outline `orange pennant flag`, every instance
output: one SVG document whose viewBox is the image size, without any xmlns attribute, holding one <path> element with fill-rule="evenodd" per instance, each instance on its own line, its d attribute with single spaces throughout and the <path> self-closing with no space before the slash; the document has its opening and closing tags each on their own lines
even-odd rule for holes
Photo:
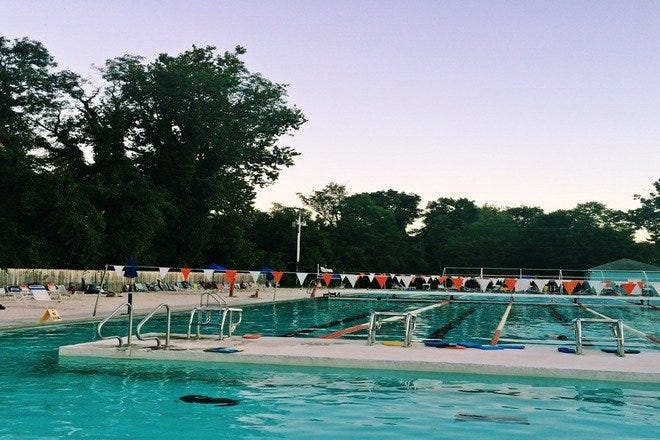
<svg viewBox="0 0 660 440">
<path fill-rule="evenodd" d="M 463 278 L 459 277 L 454 277 L 456 278 L 452 278 L 451 280 L 454 286 L 457 290 L 460 290 L 463 284 Z"/>
<path fill-rule="evenodd" d="M 513 278 L 505 278 L 503 282 L 510 292 L 514 292 L 517 281 L 517 279 Z"/>
<path fill-rule="evenodd" d="M 625 282 L 627 283 L 622 283 L 621 286 L 625 291 L 627 295 L 631 295 L 636 285 L 636 283 L 632 282 Z"/>
<path fill-rule="evenodd" d="M 236 270 L 227 270 L 224 275 L 225 280 L 231 284 L 234 284 L 236 278 L 237 272 Z"/>
<path fill-rule="evenodd" d="M 180 270 L 181 274 L 182 272 L 183 280 L 187 281 L 189 276 L 191 272 L 191 269 L 186 267 L 182 268 Z"/>
<path fill-rule="evenodd" d="M 283 272 L 279 271 L 273 271 L 272 273 L 274 280 L 276 284 L 279 284 L 283 274 Z"/>
<path fill-rule="evenodd" d="M 327 287 L 330 283 L 332 278 L 332 274 L 330 273 L 324 273 L 323 272 L 322 277 Z"/>
<path fill-rule="evenodd" d="M 376 275 L 374 277 L 382 289 L 383 287 L 384 289 L 387 278 L 388 278 L 387 275 Z"/>
<path fill-rule="evenodd" d="M 572 294 L 579 283 L 579 281 L 575 280 L 568 280 L 570 281 L 565 281 L 562 283 L 565 291 L 570 295 Z"/>
</svg>

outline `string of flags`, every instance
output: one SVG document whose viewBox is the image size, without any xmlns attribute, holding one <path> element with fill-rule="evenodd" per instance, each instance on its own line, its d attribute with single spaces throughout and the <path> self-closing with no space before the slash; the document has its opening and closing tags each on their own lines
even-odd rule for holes
<svg viewBox="0 0 660 440">
<path fill-rule="evenodd" d="M 628 295 L 641 295 L 646 287 L 651 287 L 660 293 L 660 282 L 652 281 L 630 280 L 617 283 L 605 280 L 587 280 L 540 278 L 486 277 L 469 277 L 438 275 L 421 275 L 362 273 L 345 274 L 325 272 L 319 274 L 306 272 L 286 272 L 265 268 L 249 271 L 239 271 L 222 267 L 201 269 L 177 268 L 186 282 L 193 272 L 202 273 L 206 281 L 212 281 L 215 272 L 222 273 L 226 282 L 235 283 L 239 273 L 249 275 L 253 282 L 257 282 L 260 276 L 264 275 L 278 285 L 285 274 L 294 274 L 300 285 L 304 285 L 308 277 L 312 276 L 319 279 L 328 287 L 334 279 L 351 287 L 356 287 L 358 281 L 365 278 L 370 284 L 374 282 L 383 290 L 388 284 L 407 289 L 421 281 L 423 285 L 430 285 L 431 281 L 450 290 L 465 291 L 473 291 L 526 292 L 533 291 L 553 293 L 565 293 L 569 295 L 586 290 L 598 294 L 618 288 Z M 138 276 L 136 267 L 132 267 L 132 271 L 126 270 L 130 266 L 113 265 L 114 272 L 120 277 L 134 278 Z M 163 278 L 174 268 L 164 267 L 157 267 L 159 278 Z"/>
</svg>

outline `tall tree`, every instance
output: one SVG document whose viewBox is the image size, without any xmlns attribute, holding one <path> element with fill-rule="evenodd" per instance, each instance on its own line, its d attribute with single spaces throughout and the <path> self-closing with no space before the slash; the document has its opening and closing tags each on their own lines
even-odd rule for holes
<svg viewBox="0 0 660 440">
<path fill-rule="evenodd" d="M 341 216 L 341 207 L 343 202 L 347 196 L 347 191 L 345 186 L 332 182 L 320 190 L 313 191 L 311 195 L 305 195 L 297 193 L 303 204 L 310 208 L 325 225 L 335 227 Z"/>
<path fill-rule="evenodd" d="M 146 63 L 139 57 L 127 56 L 107 61 L 103 77 L 110 83 L 111 97 L 101 103 L 104 110 L 111 106 L 120 106 L 126 131 L 122 144 L 123 149 L 144 176 L 166 195 L 164 214 L 167 221 L 155 240 L 159 258 L 176 255 L 181 263 L 205 260 L 204 250 L 210 228 L 223 233 L 216 220 L 229 214 L 238 216 L 251 211 L 255 186 L 264 186 L 275 180 L 281 168 L 291 166 L 297 153 L 289 147 L 278 144 L 282 137 L 299 128 L 305 119 L 301 111 L 287 105 L 285 86 L 271 82 L 259 74 L 250 72 L 240 58 L 245 52 L 242 47 L 217 56 L 213 47 L 194 48 L 177 56 L 161 54 L 154 62 Z"/>
<path fill-rule="evenodd" d="M 646 229 L 650 237 L 650 240 L 654 242 L 656 246 L 660 246 L 660 178 L 653 183 L 654 190 L 646 197 L 639 195 L 635 195 L 635 199 L 639 201 L 641 205 L 637 210 L 633 211 L 633 218 L 637 225 Z"/>
</svg>

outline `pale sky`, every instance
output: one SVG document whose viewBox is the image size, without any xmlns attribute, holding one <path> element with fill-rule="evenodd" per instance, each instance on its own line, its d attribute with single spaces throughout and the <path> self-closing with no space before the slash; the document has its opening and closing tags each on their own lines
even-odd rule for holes
<svg viewBox="0 0 660 440">
<path fill-rule="evenodd" d="M 150 61 L 161 51 L 175 55 L 196 45 L 214 45 L 221 51 L 244 45 L 248 68 L 288 87 L 290 103 L 302 109 L 309 121 L 293 137 L 282 140 L 301 153 L 293 167 L 285 170 L 275 184 L 258 192 L 256 207 L 267 211 L 273 202 L 299 207 L 297 192 L 310 193 L 332 181 L 346 185 L 349 194 L 391 189 L 419 194 L 423 205 L 439 197 L 468 197 L 480 205 L 511 206 L 539 206 L 545 210 L 570 209 L 580 202 L 597 201 L 624 211 L 636 207 L 634 193 L 648 194 L 660 174 L 660 1 L 360 1 L 38 1 L 0 0 L 0 34 L 10 38 L 27 37 L 44 43 L 61 67 L 89 77 L 92 65 L 102 65 L 106 59 L 126 54 L 143 55 Z"/>
</svg>

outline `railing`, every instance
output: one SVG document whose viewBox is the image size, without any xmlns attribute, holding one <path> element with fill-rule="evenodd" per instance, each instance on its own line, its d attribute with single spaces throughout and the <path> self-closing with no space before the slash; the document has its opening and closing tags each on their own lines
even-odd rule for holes
<svg viewBox="0 0 660 440">
<path fill-rule="evenodd" d="M 386 320 L 391 321 L 405 319 L 404 326 L 405 331 L 403 345 L 405 347 L 409 347 L 412 342 L 412 334 L 415 324 L 416 315 L 412 313 L 380 312 L 373 312 L 370 317 L 368 333 L 367 345 L 374 345 L 376 337 L 376 331 L 380 329 L 384 320 L 383 317 L 390 317 Z"/>
<path fill-rule="evenodd" d="M 614 339 L 616 341 L 617 349 L 617 355 L 622 357 L 625 355 L 624 338 L 623 330 L 624 330 L 623 320 L 591 318 L 577 318 L 573 320 L 576 349 L 576 354 L 583 354 L 583 337 L 582 326 L 586 323 L 593 323 L 610 324 Z M 590 339 L 593 341 L 609 341 L 610 339 L 601 338 L 603 339 Z"/>
<path fill-rule="evenodd" d="M 228 337 L 231 338 L 233 333 L 238 326 L 242 320 L 242 308 L 234 308 L 228 307 L 223 310 L 222 318 L 220 326 L 220 340 L 224 339 L 223 335 L 226 318 L 229 317 L 228 333 Z M 238 314 L 238 321 L 234 322 L 233 317 L 234 312 Z"/>
<path fill-rule="evenodd" d="M 160 338 L 156 336 L 148 337 L 143 337 L 141 333 L 142 326 L 147 322 L 162 308 L 166 308 L 166 320 L 165 339 L 165 343 L 164 347 L 166 348 L 170 346 L 171 330 L 171 311 L 169 305 L 161 303 L 149 314 L 142 319 L 136 328 L 136 336 L 139 340 L 143 341 L 148 340 L 155 340 L 157 349 L 161 346 L 161 342 Z"/>
<path fill-rule="evenodd" d="M 196 329 L 196 336 L 198 340 L 201 336 L 201 327 L 204 325 L 209 325 L 213 323 L 215 314 L 217 317 L 217 324 L 219 328 L 219 340 L 224 339 L 224 328 L 226 323 L 228 323 L 228 335 L 230 338 L 242 319 L 242 309 L 238 308 L 231 308 L 223 297 L 211 292 L 203 292 L 200 297 L 200 306 L 195 308 L 191 312 L 188 327 L 187 337 L 190 339 L 192 335 L 192 326 L 197 316 Z M 234 322 L 234 313 L 238 313 L 238 321 Z"/>
<path fill-rule="evenodd" d="M 104 340 L 117 338 L 119 347 L 123 346 L 122 336 L 115 335 L 106 337 L 102 335 L 102 329 L 105 324 L 116 315 L 126 307 L 128 314 L 128 324 L 127 339 L 126 346 L 130 346 L 131 342 L 133 322 L 133 309 L 131 303 L 125 302 L 116 307 L 112 313 L 97 325 L 97 334 L 100 339 Z"/>
</svg>

